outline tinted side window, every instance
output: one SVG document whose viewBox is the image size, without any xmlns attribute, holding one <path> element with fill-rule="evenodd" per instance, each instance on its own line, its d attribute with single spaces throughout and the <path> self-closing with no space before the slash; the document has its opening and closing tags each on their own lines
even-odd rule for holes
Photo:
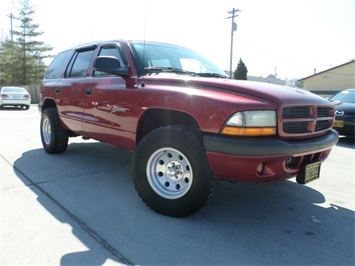
<svg viewBox="0 0 355 266">
<path fill-rule="evenodd" d="M 100 51 L 99 56 L 113 56 L 117 58 L 120 62 L 120 64 L 122 67 L 126 65 L 125 64 L 121 54 L 118 47 L 116 46 L 110 45 L 106 45 L 108 46 L 103 46 Z M 98 71 L 94 71 L 94 76 L 105 76 L 112 75 L 107 73 Z"/>
<path fill-rule="evenodd" d="M 69 50 L 61 53 L 56 56 L 48 68 L 45 75 L 45 79 L 55 79 L 59 78 L 61 74 L 63 69 L 64 69 L 65 65 L 72 53 L 73 52 Z"/>
<path fill-rule="evenodd" d="M 87 73 L 94 50 L 88 50 L 84 51 L 78 51 L 76 55 L 73 62 L 72 61 L 68 68 L 65 75 L 67 77 L 85 77 Z"/>
</svg>

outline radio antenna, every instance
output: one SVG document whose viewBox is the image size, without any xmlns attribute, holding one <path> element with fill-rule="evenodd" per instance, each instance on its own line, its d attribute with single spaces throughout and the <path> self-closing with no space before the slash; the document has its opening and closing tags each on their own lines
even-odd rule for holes
<svg viewBox="0 0 355 266">
<path fill-rule="evenodd" d="M 144 28 L 143 45 L 143 54 L 142 58 L 143 72 L 144 76 L 143 74 L 143 80 L 142 87 L 146 86 L 145 85 L 144 78 L 145 80 L 145 53 L 146 47 L 145 49 L 146 45 L 146 29 L 147 13 L 147 0 L 145 0 L 144 15 Z"/>
</svg>

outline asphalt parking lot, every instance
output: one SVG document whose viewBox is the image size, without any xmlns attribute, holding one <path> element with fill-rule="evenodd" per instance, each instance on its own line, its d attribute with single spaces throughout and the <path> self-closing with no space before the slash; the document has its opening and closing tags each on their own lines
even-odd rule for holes
<svg viewBox="0 0 355 266">
<path fill-rule="evenodd" d="M 131 154 L 112 146 L 94 141 L 84 141 L 79 138 L 71 139 L 67 151 L 60 155 L 47 155 L 42 148 L 39 130 L 40 115 L 33 104 L 29 110 L 4 109 L 0 111 L 1 232 L 0 265 L 123 265 L 127 264 L 154 265 L 306 265 L 314 264 L 327 265 L 355 265 L 355 140 L 342 137 L 328 159 L 321 167 L 321 178 L 305 186 L 299 185 L 293 180 L 271 185 L 254 185 L 221 183 L 211 203 L 195 215 L 180 219 L 162 216 L 146 207 L 135 192 L 130 173 Z"/>
</svg>

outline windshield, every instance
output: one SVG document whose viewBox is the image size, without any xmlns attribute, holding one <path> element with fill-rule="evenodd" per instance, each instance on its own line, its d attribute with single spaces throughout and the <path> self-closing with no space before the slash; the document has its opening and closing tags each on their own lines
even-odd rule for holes
<svg viewBox="0 0 355 266">
<path fill-rule="evenodd" d="M 145 75 L 151 73 L 171 72 L 179 74 L 196 75 L 200 76 L 219 77 L 228 78 L 226 74 L 217 67 L 210 61 L 197 53 L 191 50 L 181 47 L 167 44 L 146 42 L 138 42 L 134 41 L 130 43 L 138 69 L 139 75 Z"/>
<path fill-rule="evenodd" d="M 341 92 L 330 98 L 329 100 L 333 102 L 351 103 L 355 103 L 355 90 L 345 90 Z"/>
</svg>

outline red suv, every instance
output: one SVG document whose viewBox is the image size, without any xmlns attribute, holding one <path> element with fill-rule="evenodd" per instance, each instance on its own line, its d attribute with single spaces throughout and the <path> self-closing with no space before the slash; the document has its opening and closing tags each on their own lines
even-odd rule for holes
<svg viewBox="0 0 355 266">
<path fill-rule="evenodd" d="M 193 51 L 182 47 L 154 42 L 114 40 L 83 45 L 59 53 L 49 67 L 42 83 L 42 102 L 38 105 L 41 112 L 41 136 L 44 149 L 49 153 L 60 153 L 66 150 L 69 137 L 81 136 L 98 140 L 134 152 L 132 165 L 133 181 L 140 196 L 149 207 L 162 214 L 179 217 L 194 213 L 210 199 L 218 180 L 240 181 L 252 183 L 269 183 L 297 176 L 297 182 L 304 184 L 319 177 L 321 162 L 326 159 L 338 139 L 338 134 L 332 128 L 334 120 L 334 108 L 330 102 L 309 92 L 281 86 L 230 79 L 210 61 Z"/>
</svg>

